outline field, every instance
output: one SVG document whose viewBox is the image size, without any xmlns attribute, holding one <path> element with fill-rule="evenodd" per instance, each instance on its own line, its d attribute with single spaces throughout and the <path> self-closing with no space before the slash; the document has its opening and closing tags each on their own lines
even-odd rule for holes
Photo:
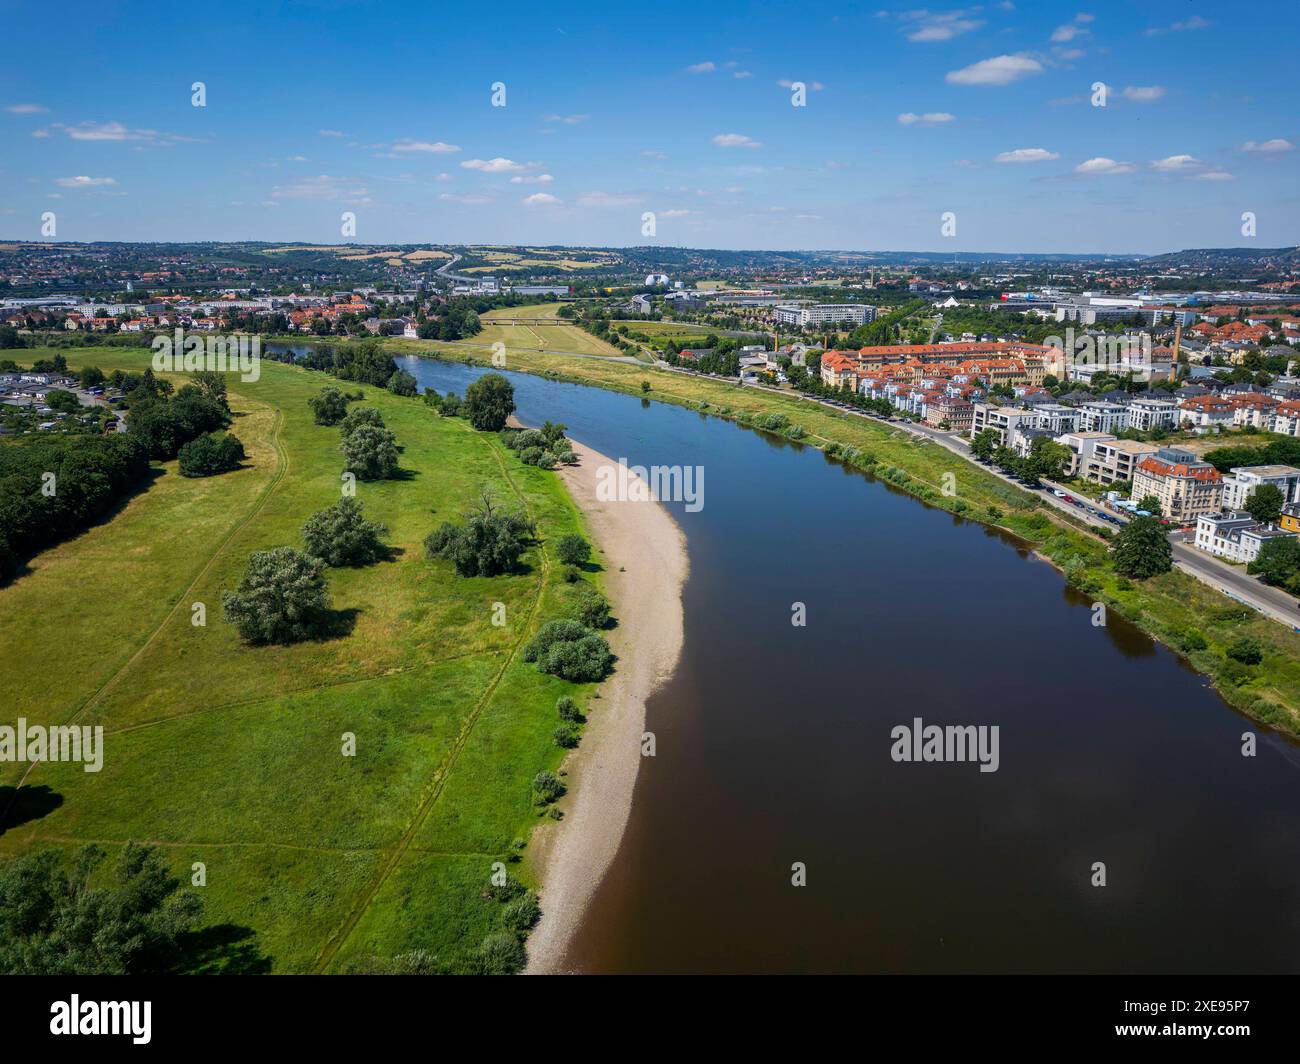
<svg viewBox="0 0 1300 1064">
<path fill-rule="evenodd" d="M 402 444 L 401 478 L 357 487 L 368 517 L 384 521 L 396 556 L 373 567 L 329 571 L 337 635 L 288 647 L 247 647 L 221 618 L 221 592 L 236 585 L 250 552 L 281 544 L 300 545 L 304 518 L 339 498 L 338 428 L 314 426 L 305 400 L 331 378 L 264 361 L 258 383 L 229 379 L 236 432 L 249 450 L 245 468 L 213 479 L 182 479 L 171 462 L 111 520 L 33 559 L 30 572 L 0 591 L 0 637 L 10 666 L 3 718 L 104 726 L 105 766 L 97 775 L 71 764 L 41 764 L 32 771 L 0 836 L 0 860 L 36 847 L 99 843 L 111 850 L 130 840 L 155 842 L 187 883 L 195 861 L 206 865 L 205 923 L 220 926 L 204 968 L 323 972 L 423 948 L 459 970 L 500 919 L 501 904 L 483 896 L 494 861 L 508 861 L 539 815 L 531 800 L 531 777 L 561 761 L 552 739 L 557 696 L 587 692 L 537 672 L 518 652 L 540 621 L 560 611 L 565 590 L 546 545 L 582 523 L 554 474 L 523 465 L 492 436 L 476 433 L 461 419 L 441 419 L 422 402 L 364 388 Z M 535 517 L 542 543 L 525 554 L 526 572 L 495 578 L 458 578 L 447 563 L 424 560 L 421 541 L 437 522 L 457 516 L 484 492 Z M 143 369 L 147 351 L 100 348 L 66 351 L 70 364 Z M 5 804 L 23 766 L 0 763 L 0 798 Z M 345 733 L 356 736 L 356 757 L 341 756 Z M 492 626 L 493 603 L 505 604 L 505 627 Z M 191 624 L 195 602 L 206 607 L 206 626 Z"/>
<path fill-rule="evenodd" d="M 535 306 L 493 309 L 482 314 L 483 331 L 463 343 L 490 350 L 495 342 L 503 342 L 508 350 L 521 349 L 545 354 L 556 351 L 584 355 L 619 356 L 622 352 L 574 325 L 508 325 L 494 324 L 498 319 L 527 318 L 555 318 L 562 303 L 548 303 Z"/>
<path fill-rule="evenodd" d="M 650 386 L 649 398 L 684 405 L 755 427 L 774 414 L 803 429 L 802 442 L 819 447 L 852 447 L 870 454 L 872 474 L 934 506 L 1009 530 L 1067 574 L 1072 584 L 1180 652 L 1198 671 L 1210 677 L 1227 702 L 1259 721 L 1293 734 L 1300 734 L 1300 634 L 1262 617 L 1177 570 L 1139 583 L 1121 578 L 1111 569 L 1104 540 L 1040 508 L 1035 496 L 1006 483 L 948 450 L 883 423 L 816 405 L 791 394 L 778 394 L 706 377 L 606 360 L 539 356 L 526 350 L 511 351 L 509 368 L 582 382 L 641 396 L 642 381 Z M 1260 666 L 1244 666 L 1226 656 L 1226 648 L 1243 637 L 1258 640 L 1265 655 Z M 465 353 L 447 349 L 444 357 L 463 358 Z"/>
</svg>

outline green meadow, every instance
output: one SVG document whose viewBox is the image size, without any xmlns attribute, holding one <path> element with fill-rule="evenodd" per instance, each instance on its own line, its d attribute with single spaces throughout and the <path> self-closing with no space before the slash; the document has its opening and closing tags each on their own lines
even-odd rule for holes
<svg viewBox="0 0 1300 1064">
<path fill-rule="evenodd" d="M 333 378 L 265 361 L 257 383 L 228 376 L 234 425 L 249 454 L 243 469 L 209 479 L 183 479 L 171 461 L 109 520 L 31 560 L 28 572 L 0 591 L 0 639 L 8 662 L 0 719 L 104 727 L 104 766 L 96 775 L 75 764 L 39 764 L 25 778 L 17 814 L 0 827 L 0 861 L 39 847 L 76 847 L 93 840 L 111 851 L 131 840 L 156 843 L 185 883 L 197 861 L 206 869 L 204 924 L 214 928 L 199 970 L 335 971 L 421 949 L 464 971 L 485 936 L 501 929 L 501 904 L 486 895 L 493 863 L 518 861 L 517 843 L 538 820 L 530 783 L 538 771 L 559 767 L 554 701 L 564 693 L 586 702 L 588 691 L 538 672 L 518 651 L 541 622 L 560 613 L 566 591 L 547 545 L 584 526 L 555 474 L 524 465 L 492 435 L 477 433 L 462 419 L 443 419 L 421 401 L 354 384 L 383 415 L 402 447 L 399 478 L 356 486 L 367 517 L 387 524 L 391 559 L 365 568 L 327 570 L 336 634 L 293 646 L 247 647 L 221 618 L 221 591 L 236 587 L 251 552 L 283 544 L 300 547 L 304 519 L 340 498 L 339 428 L 314 425 L 306 400 Z M 525 554 L 521 573 L 491 578 L 460 578 L 447 562 L 425 560 L 421 541 L 439 521 L 456 518 L 485 492 L 537 521 L 539 543 Z M 147 365 L 147 349 L 94 348 L 65 352 L 71 365 L 140 371 Z M 26 766 L 0 763 L 0 798 L 19 781 Z M 494 603 L 505 604 L 505 626 L 492 625 Z M 345 735 L 355 735 L 356 756 L 343 756 Z M 528 882 L 526 863 L 513 863 L 512 874 Z M 194 624 L 200 603 L 207 623 Z"/>
</svg>

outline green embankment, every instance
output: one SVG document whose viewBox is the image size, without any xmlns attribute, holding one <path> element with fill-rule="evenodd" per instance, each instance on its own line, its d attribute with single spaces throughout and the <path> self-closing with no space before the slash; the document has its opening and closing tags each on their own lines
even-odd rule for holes
<svg viewBox="0 0 1300 1064">
<path fill-rule="evenodd" d="M 521 349 L 507 351 L 506 368 L 592 385 L 690 407 L 757 428 L 775 414 L 804 430 L 801 442 L 832 451 L 853 447 L 846 460 L 935 507 L 1011 531 L 1065 572 L 1072 585 L 1183 654 L 1198 671 L 1210 677 L 1226 702 L 1269 726 L 1300 735 L 1300 636 L 1177 570 L 1143 582 L 1129 581 L 1112 570 L 1105 541 L 1043 506 L 1033 494 L 1014 487 L 942 447 L 881 422 L 830 409 L 799 398 L 727 383 L 718 379 L 600 360 L 547 355 Z M 1259 641 L 1265 654 L 1258 666 L 1243 665 L 1227 656 L 1227 647 L 1245 636 Z M 400 351 L 458 361 L 476 361 L 463 351 L 436 344 L 398 344 Z M 648 382 L 652 390 L 642 393 L 642 381 Z"/>
<path fill-rule="evenodd" d="M 250 455 L 241 471 L 206 479 L 183 479 L 172 461 L 112 519 L 32 559 L 29 573 L 0 590 L 0 642 L 12 667 L 1 699 L 5 719 L 104 726 L 104 770 L 94 775 L 73 764 L 40 764 L 26 777 L 24 807 L 41 806 L 40 815 L 0 828 L 0 860 L 40 847 L 99 842 L 111 851 L 131 839 L 158 844 L 187 884 L 195 861 L 206 865 L 205 924 L 230 925 L 210 964 L 280 971 L 334 970 L 423 948 L 463 971 L 486 935 L 502 929 L 502 904 L 484 895 L 497 860 L 525 879 L 514 845 L 538 820 L 530 781 L 563 759 L 553 740 L 558 696 L 588 697 L 588 690 L 544 675 L 520 659 L 519 648 L 541 621 L 561 613 L 567 590 L 547 546 L 584 523 L 555 474 L 524 465 L 493 436 L 475 432 L 461 419 L 442 419 L 424 403 L 363 387 L 402 445 L 401 478 L 356 486 L 368 518 L 386 523 L 395 558 L 367 568 L 328 571 L 342 635 L 285 647 L 247 647 L 221 618 L 221 590 L 235 587 L 251 551 L 282 544 L 300 545 L 303 520 L 340 498 L 339 429 L 314 425 L 306 401 L 332 378 L 265 361 L 257 383 L 228 378 L 236 432 Z M 540 544 L 525 553 L 523 573 L 493 578 L 459 578 L 447 562 L 424 560 L 421 540 L 440 520 L 457 517 L 485 490 L 506 506 L 524 506 L 538 523 Z M 107 347 L 64 351 L 71 364 L 143 370 L 149 351 Z M 21 778 L 23 765 L 0 764 L 0 799 Z M 345 732 L 356 735 L 356 757 L 342 756 Z M 206 607 L 206 626 L 191 624 L 195 602 Z M 505 603 L 505 627 L 491 624 L 496 602 Z"/>
</svg>

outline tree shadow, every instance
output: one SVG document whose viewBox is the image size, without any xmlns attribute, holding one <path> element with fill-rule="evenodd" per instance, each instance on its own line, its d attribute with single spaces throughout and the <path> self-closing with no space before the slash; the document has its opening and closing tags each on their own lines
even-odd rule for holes
<svg viewBox="0 0 1300 1064">
<path fill-rule="evenodd" d="M 186 969 L 190 974 L 211 975 L 245 975 L 268 974 L 272 966 L 272 958 L 261 951 L 256 944 L 256 934 L 251 928 L 230 923 L 223 923 L 185 934 L 180 941 L 187 960 Z"/>
<path fill-rule="evenodd" d="M 0 786 L 0 835 L 27 822 L 42 818 L 61 806 L 64 800 L 62 795 L 55 792 L 46 784 L 20 787 Z"/>
<path fill-rule="evenodd" d="M 311 642 L 325 642 L 348 637 L 353 632 L 357 619 L 362 611 L 355 607 L 342 609 L 330 609 L 322 612 L 319 622 L 315 627 Z"/>
</svg>

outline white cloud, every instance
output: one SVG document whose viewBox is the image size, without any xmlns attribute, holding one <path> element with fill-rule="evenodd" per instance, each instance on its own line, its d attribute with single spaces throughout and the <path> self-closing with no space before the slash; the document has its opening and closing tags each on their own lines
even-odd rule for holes
<svg viewBox="0 0 1300 1064">
<path fill-rule="evenodd" d="M 1116 175 L 1132 173 L 1136 168 L 1132 163 L 1121 162 L 1105 157 L 1094 157 L 1078 165 L 1074 172 L 1083 175 Z"/>
<path fill-rule="evenodd" d="M 510 173 L 526 171 L 540 168 L 541 164 L 536 162 L 519 163 L 504 157 L 497 157 L 489 160 L 473 159 L 464 161 L 460 164 L 462 168 L 481 171 L 487 173 Z"/>
<path fill-rule="evenodd" d="M 752 72 L 745 70 L 738 70 L 733 72 L 733 78 L 738 79 L 747 79 L 753 76 Z"/>
<path fill-rule="evenodd" d="M 578 114 L 568 115 L 550 114 L 543 117 L 543 121 L 550 123 L 557 123 L 573 125 L 578 124 L 589 120 L 590 114 Z"/>
<path fill-rule="evenodd" d="M 117 185 L 115 179 L 110 177 L 75 176 L 56 179 L 55 183 L 61 187 L 67 188 L 84 189 Z"/>
<path fill-rule="evenodd" d="M 1022 148 L 1003 152 L 994 157 L 994 161 L 999 163 L 1020 164 L 1059 160 L 1060 154 L 1041 148 Z"/>
<path fill-rule="evenodd" d="M 671 209 L 657 212 L 659 218 L 675 218 L 688 216 L 694 212 L 686 209 Z"/>
<path fill-rule="evenodd" d="M 1193 180 L 1209 181 L 1219 182 L 1235 180 L 1234 175 L 1225 171 L 1218 170 L 1215 170 L 1191 176 Z"/>
<path fill-rule="evenodd" d="M 803 83 L 808 90 L 813 91 L 821 91 L 825 88 L 824 84 L 817 81 Z M 791 89 L 798 83 L 792 79 L 781 79 L 776 83 L 781 87 L 787 89 Z"/>
<path fill-rule="evenodd" d="M 1186 20 L 1176 22 L 1164 27 L 1150 28 L 1144 31 L 1145 36 L 1155 36 L 1172 33 L 1208 28 L 1212 24 L 1197 14 Z"/>
<path fill-rule="evenodd" d="M 491 198 L 480 194 L 471 194 L 441 193 L 438 198 L 442 201 L 447 201 L 460 203 L 466 205 L 477 205 L 491 202 Z"/>
<path fill-rule="evenodd" d="M 544 192 L 538 192 L 525 197 L 522 202 L 527 205 L 534 206 L 555 205 L 561 202 L 558 197 Z"/>
<path fill-rule="evenodd" d="M 1140 87 L 1130 86 L 1124 88 L 1120 94 L 1127 100 L 1140 103 L 1153 102 L 1162 98 L 1166 92 L 1165 88 L 1161 86 Z"/>
<path fill-rule="evenodd" d="M 897 115 L 897 120 L 900 124 L 908 126 L 915 125 L 930 127 L 951 123 L 956 120 L 955 116 L 946 112 L 932 112 L 920 114 L 908 112 Z"/>
<path fill-rule="evenodd" d="M 543 174 L 515 176 L 510 178 L 510 184 L 547 184 L 554 181 L 553 176 L 547 173 L 541 173 Z"/>
<path fill-rule="evenodd" d="M 318 136 L 329 137 L 336 137 L 340 138 L 349 136 L 349 134 L 341 131 L 330 129 L 322 129 L 318 131 Z"/>
<path fill-rule="evenodd" d="M 1186 172 L 1200 168 L 1202 164 L 1193 156 L 1186 154 L 1180 154 L 1153 161 L 1150 166 L 1159 171 L 1169 173 L 1179 173 Z"/>
<path fill-rule="evenodd" d="M 640 203 L 641 199 L 635 195 L 617 194 L 612 194 L 601 191 L 594 191 L 581 195 L 577 201 L 580 206 L 597 208 L 627 206 Z"/>
<path fill-rule="evenodd" d="M 974 11 L 957 10 L 946 12 L 932 12 L 925 10 L 908 11 L 898 16 L 907 26 L 904 33 L 908 40 L 917 43 L 931 43 L 948 41 L 979 28 L 984 24 L 983 20 L 970 17 Z"/>
<path fill-rule="evenodd" d="M 289 198 L 328 201 L 341 201 L 356 202 L 364 205 L 371 203 L 368 191 L 364 184 L 354 179 L 334 177 L 329 175 L 319 175 L 312 177 L 308 177 L 290 185 L 273 187 L 270 195 L 274 199 L 284 199 Z"/>
<path fill-rule="evenodd" d="M 1054 43 L 1067 43 L 1073 40 L 1078 36 L 1087 34 L 1089 31 L 1075 24 L 1066 24 L 1056 28 L 1050 36 L 1050 40 Z"/>
<path fill-rule="evenodd" d="M 712 141 L 715 145 L 726 148 L 758 148 L 762 146 L 760 142 L 755 141 L 747 135 L 729 133 L 713 136 Z"/>
<path fill-rule="evenodd" d="M 687 67 L 686 72 L 692 74 L 696 74 L 712 72 L 716 70 L 716 66 L 714 62 L 710 61 L 705 61 Z"/>
<path fill-rule="evenodd" d="M 650 158 L 661 161 L 667 159 L 667 155 L 661 151 L 649 150 L 643 150 L 640 154 L 644 157 Z"/>
<path fill-rule="evenodd" d="M 1239 150 L 1244 152 L 1274 154 L 1294 150 L 1294 144 L 1282 138 L 1276 138 L 1261 143 L 1250 140 L 1241 145 Z"/>
<path fill-rule="evenodd" d="M 1064 62 L 1070 62 L 1082 58 L 1087 54 L 1084 49 L 1076 48 L 1068 49 L 1054 48 L 1053 53 L 1058 59 Z"/>
<path fill-rule="evenodd" d="M 33 114 L 46 113 L 49 109 L 39 104 L 31 103 L 22 103 L 7 106 L 5 110 L 10 113 L 17 114 Z"/>
<path fill-rule="evenodd" d="M 403 138 L 393 143 L 391 150 L 395 153 L 454 153 L 462 150 L 459 146 L 439 141 L 435 142 L 421 141 L 410 138 Z"/>
<path fill-rule="evenodd" d="M 1023 55 L 1002 55 L 975 63 L 959 70 L 949 72 L 946 76 L 946 81 L 951 84 L 984 86 L 991 85 L 1006 85 L 1025 77 L 1042 73 L 1043 67 L 1038 61 Z"/>
<path fill-rule="evenodd" d="M 196 139 L 150 129 L 132 128 L 115 121 L 100 123 L 88 121 L 74 126 L 57 123 L 51 126 L 48 130 L 38 131 L 39 135 L 48 135 L 52 132 L 62 132 L 74 140 L 97 142 L 138 142 L 169 145 L 184 141 L 192 141 Z"/>
</svg>

